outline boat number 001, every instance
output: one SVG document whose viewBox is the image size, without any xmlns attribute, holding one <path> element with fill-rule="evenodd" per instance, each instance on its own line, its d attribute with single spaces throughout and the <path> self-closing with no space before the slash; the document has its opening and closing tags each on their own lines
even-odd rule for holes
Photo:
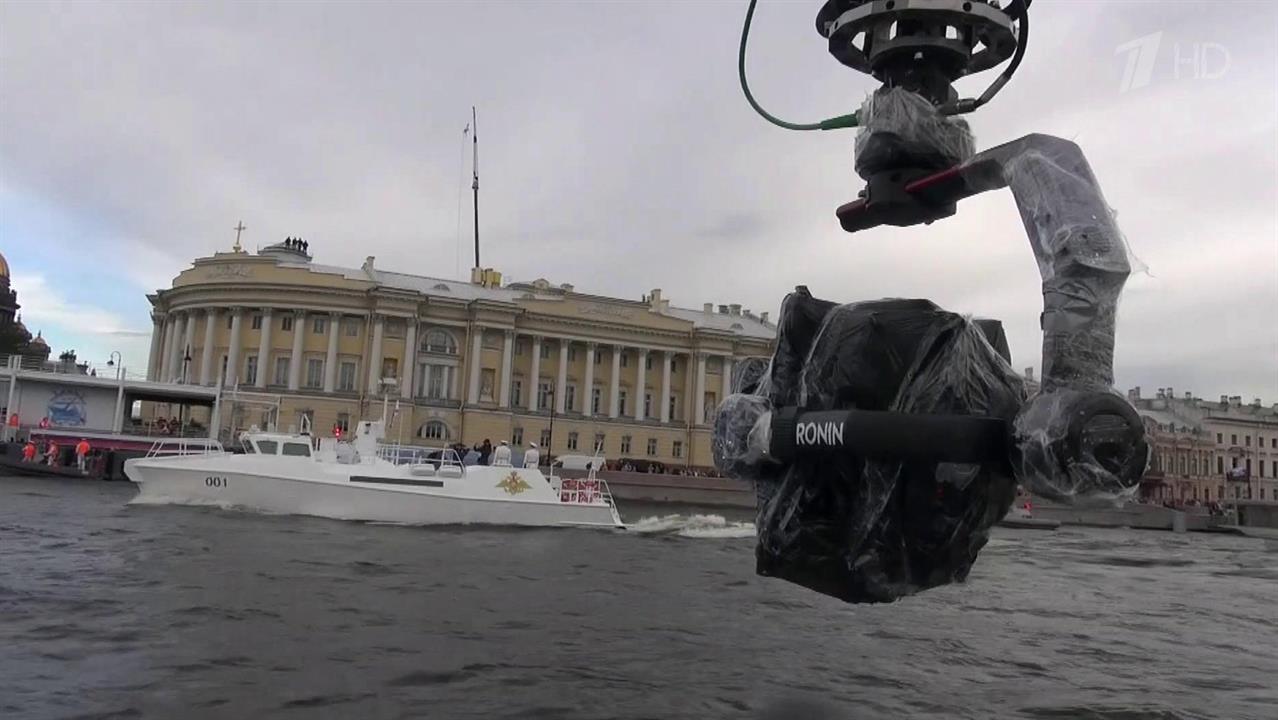
<svg viewBox="0 0 1278 720">
<path fill-rule="evenodd" d="M 207 476 L 205 482 L 206 486 L 218 488 L 228 487 L 228 482 L 226 478 L 217 476 Z"/>
</svg>

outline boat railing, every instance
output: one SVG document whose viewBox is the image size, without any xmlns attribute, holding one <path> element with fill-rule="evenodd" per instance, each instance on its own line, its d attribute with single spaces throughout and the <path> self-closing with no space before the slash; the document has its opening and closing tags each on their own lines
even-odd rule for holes
<svg viewBox="0 0 1278 720">
<path fill-rule="evenodd" d="M 397 444 L 377 444 L 376 457 L 396 465 L 407 465 L 415 467 L 430 466 L 438 469 L 442 467 L 454 467 L 464 472 L 464 463 L 453 448 L 437 448 L 409 445 Z"/>
<path fill-rule="evenodd" d="M 226 454 L 222 444 L 215 440 L 202 440 L 198 442 L 182 438 L 156 440 L 148 450 L 146 458 L 196 455 L 215 455 Z"/>
</svg>

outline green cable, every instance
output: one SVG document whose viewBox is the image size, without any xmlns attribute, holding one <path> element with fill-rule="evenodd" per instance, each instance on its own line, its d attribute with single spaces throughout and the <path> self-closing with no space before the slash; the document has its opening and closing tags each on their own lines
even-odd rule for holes
<svg viewBox="0 0 1278 720">
<path fill-rule="evenodd" d="M 786 129 L 799 131 L 822 130 L 856 127 L 859 123 L 858 114 L 854 113 L 831 118 L 815 123 L 801 124 L 784 121 L 770 114 L 760 106 L 751 93 L 746 77 L 745 64 L 747 40 L 757 0 L 750 0 L 745 19 L 739 49 L 739 76 L 742 89 L 747 100 L 753 109 L 766 120 L 773 124 Z"/>
</svg>

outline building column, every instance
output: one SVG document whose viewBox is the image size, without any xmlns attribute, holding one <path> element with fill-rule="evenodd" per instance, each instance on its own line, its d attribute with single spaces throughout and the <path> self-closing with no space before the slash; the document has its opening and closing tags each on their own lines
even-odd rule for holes
<svg viewBox="0 0 1278 720">
<path fill-rule="evenodd" d="M 484 330 L 483 326 L 476 326 L 472 334 L 472 345 L 470 354 L 471 360 L 471 374 L 469 381 L 468 403 L 473 405 L 479 403 L 480 379 L 482 368 L 482 346 Z"/>
<path fill-rule="evenodd" d="M 612 345 L 612 362 L 610 382 L 609 411 L 609 417 L 612 419 L 617 419 L 619 415 L 620 386 L 619 383 L 620 374 L 621 346 L 617 345 Z"/>
<path fill-rule="evenodd" d="M 674 355 L 672 351 L 665 351 L 661 353 L 663 366 L 662 375 L 662 381 L 660 399 L 660 419 L 663 424 L 670 422 L 670 401 L 669 401 L 671 389 L 671 365 Z"/>
<path fill-rule="evenodd" d="M 164 316 L 152 314 L 153 330 L 147 364 L 147 380 L 157 380 L 160 370 L 160 357 L 162 350 L 164 335 L 165 323 Z"/>
<path fill-rule="evenodd" d="M 408 319 L 405 340 L 405 349 L 402 366 L 400 370 L 401 382 L 400 387 L 402 399 L 411 399 L 414 393 L 416 356 L 417 348 L 417 317 Z"/>
<path fill-rule="evenodd" d="M 373 396 L 379 394 L 382 372 L 383 346 L 385 326 L 384 316 L 374 314 L 373 319 L 372 337 L 369 367 L 367 369 L 367 380 L 366 391 L 368 395 Z"/>
<path fill-rule="evenodd" d="M 646 390 L 646 365 L 649 352 L 647 349 L 639 348 L 636 353 L 637 359 L 636 366 L 636 384 L 634 417 L 636 421 L 642 421 L 646 419 L 645 405 L 644 405 Z"/>
<path fill-rule="evenodd" d="M 228 357 L 225 382 L 234 388 L 240 384 L 239 372 L 241 367 L 241 341 L 242 309 L 234 306 L 231 310 L 231 320 L 230 337 L 228 343 Z"/>
<path fill-rule="evenodd" d="M 329 315 L 328 328 L 328 342 L 325 366 L 324 385 L 323 389 L 325 393 L 334 393 L 337 374 L 337 356 L 340 326 L 341 314 L 334 312 Z"/>
<path fill-rule="evenodd" d="M 181 338 L 184 334 L 184 314 L 173 312 L 172 321 L 169 332 L 170 336 L 166 346 L 165 372 L 162 380 L 167 383 L 175 382 L 180 372 L 177 368 L 181 342 Z"/>
<path fill-rule="evenodd" d="M 271 345 L 271 329 L 273 313 L 270 307 L 262 309 L 262 319 L 259 344 L 257 366 L 257 373 L 254 384 L 256 388 L 263 389 L 267 386 L 267 376 L 270 370 L 269 365 L 269 357 Z"/>
<path fill-rule="evenodd" d="M 568 353 L 570 341 L 561 338 L 558 342 L 558 352 L 559 358 L 555 400 L 555 412 L 559 414 L 564 414 L 566 407 L 567 374 L 568 364 Z"/>
<path fill-rule="evenodd" d="M 697 352 L 696 356 L 697 366 L 696 374 L 695 391 L 692 400 L 693 405 L 691 418 L 693 418 L 695 425 L 705 425 L 704 401 L 707 357 L 704 353 Z"/>
<path fill-rule="evenodd" d="M 196 319 L 194 311 L 188 311 L 184 328 L 183 346 L 179 354 L 179 361 L 178 378 L 184 383 L 190 383 L 192 379 L 191 376 L 192 369 L 187 359 L 193 347 L 194 339 L 195 321 Z"/>
<path fill-rule="evenodd" d="M 722 404 L 731 393 L 731 378 L 734 362 L 732 356 L 724 356 L 723 359 L 721 393 L 719 397 L 719 403 Z"/>
<path fill-rule="evenodd" d="M 539 336 L 532 336 L 531 377 L 528 392 L 527 406 L 530 412 L 535 412 L 539 409 L 538 404 L 540 369 L 542 338 Z"/>
<path fill-rule="evenodd" d="M 177 318 L 171 313 L 167 313 L 163 321 L 163 335 L 161 343 L 160 354 L 156 366 L 156 381 L 161 382 L 166 382 L 169 368 L 169 360 L 173 339 L 173 325 Z"/>
<path fill-rule="evenodd" d="M 515 333 L 512 329 L 504 331 L 502 363 L 498 402 L 499 407 L 506 408 L 511 406 L 510 392 L 513 375 L 513 349 L 515 338 Z"/>
<path fill-rule="evenodd" d="M 591 417 L 593 413 L 593 396 L 594 368 L 596 353 L 596 342 L 586 342 L 586 355 L 585 360 L 586 366 L 584 378 L 584 389 L 582 401 L 582 413 L 584 417 Z"/>
<path fill-rule="evenodd" d="M 307 314 L 304 310 L 298 310 L 294 312 L 293 333 L 293 338 L 288 379 L 288 390 L 297 391 L 300 387 Z"/>
<path fill-rule="evenodd" d="M 201 355 L 201 363 L 199 381 L 200 385 L 208 386 L 214 383 L 213 354 L 216 326 L 219 318 L 218 311 L 214 308 L 208 308 L 205 312 L 205 324 L 204 342 Z"/>
</svg>

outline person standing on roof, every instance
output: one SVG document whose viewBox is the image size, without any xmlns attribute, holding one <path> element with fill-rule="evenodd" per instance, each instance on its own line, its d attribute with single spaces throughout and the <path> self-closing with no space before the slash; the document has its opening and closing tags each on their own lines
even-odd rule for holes
<svg viewBox="0 0 1278 720">
<path fill-rule="evenodd" d="M 540 456 L 536 442 L 529 443 L 529 448 L 525 453 L 523 466 L 526 468 L 538 468 Z"/>
<path fill-rule="evenodd" d="M 78 470 L 82 473 L 87 473 L 87 458 L 91 448 L 86 438 L 81 438 L 79 442 L 75 445 L 75 452 Z"/>
<path fill-rule="evenodd" d="M 498 447 L 493 450 L 493 465 L 498 466 L 505 466 L 507 467 L 511 465 L 511 450 L 506 441 L 501 441 Z"/>
</svg>

